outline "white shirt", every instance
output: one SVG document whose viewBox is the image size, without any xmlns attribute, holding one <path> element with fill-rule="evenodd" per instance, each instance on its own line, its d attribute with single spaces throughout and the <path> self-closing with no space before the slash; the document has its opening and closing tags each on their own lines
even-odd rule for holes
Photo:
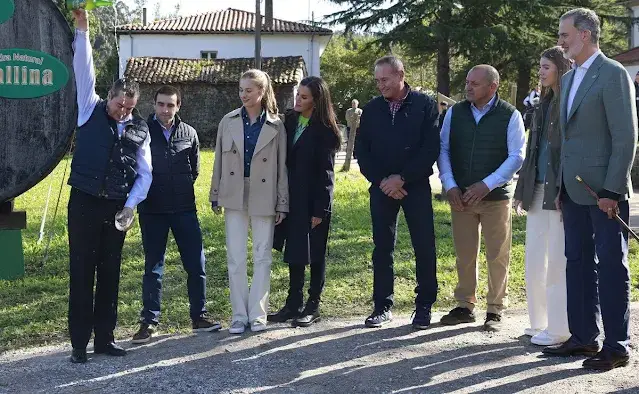
<svg viewBox="0 0 639 394">
<path fill-rule="evenodd" d="M 89 37 L 88 33 L 76 29 L 76 36 L 73 44 L 75 53 L 74 54 L 73 65 L 75 74 L 77 90 L 78 116 L 78 127 L 82 126 L 89 120 L 96 106 L 100 101 L 100 97 L 95 93 L 95 72 L 93 63 L 92 50 L 90 46 Z M 141 202 L 146 199 L 147 194 L 152 182 L 152 163 L 150 147 L 150 132 L 136 153 L 136 169 L 137 175 L 126 202 L 125 206 L 133 209 Z M 132 116 L 130 116 L 126 119 L 117 123 L 118 132 L 121 137 L 127 122 L 131 120 Z"/>
<path fill-rule="evenodd" d="M 573 64 L 572 67 L 574 69 L 574 73 L 573 80 L 570 92 L 568 98 L 567 109 L 567 113 L 570 113 L 575 96 L 578 89 L 583 80 L 585 75 L 590 67 L 594 61 L 602 52 L 598 50 L 580 66 Z"/>
<path fill-rule="evenodd" d="M 507 128 L 507 135 L 508 157 L 500 166 L 497 170 L 482 180 L 491 191 L 511 180 L 524 161 L 525 130 L 522 118 L 519 111 L 515 110 L 512 115 Z M 450 107 L 446 113 L 441 130 L 441 151 L 437 163 L 439 171 L 439 176 L 443 186 L 446 191 L 458 186 L 454 178 L 452 168 L 450 157 L 450 129 L 453 107 Z M 473 104 L 471 104 L 471 110 L 477 124 L 496 102 L 496 95 L 484 107 L 478 108 Z"/>
</svg>

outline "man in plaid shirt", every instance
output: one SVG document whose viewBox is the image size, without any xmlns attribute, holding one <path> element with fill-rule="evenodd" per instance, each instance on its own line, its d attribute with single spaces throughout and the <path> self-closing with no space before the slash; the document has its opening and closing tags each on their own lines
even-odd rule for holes
<svg viewBox="0 0 639 394">
<path fill-rule="evenodd" d="M 431 190 L 429 179 L 440 149 L 437 102 L 425 94 L 412 90 L 404 80 L 404 68 L 401 60 L 391 55 L 377 60 L 375 64 L 375 79 L 381 95 L 371 100 L 363 109 L 355 150 L 361 172 L 371 182 L 370 193 L 370 206 L 373 225 L 374 311 L 365 321 L 366 327 L 379 327 L 392 320 L 393 292 L 394 281 L 393 254 L 396 238 L 397 218 L 401 207 L 404 211 L 416 258 L 416 310 L 412 325 L 419 330 L 430 326 L 431 308 L 436 299 L 437 289 L 435 242 Z"/>
</svg>

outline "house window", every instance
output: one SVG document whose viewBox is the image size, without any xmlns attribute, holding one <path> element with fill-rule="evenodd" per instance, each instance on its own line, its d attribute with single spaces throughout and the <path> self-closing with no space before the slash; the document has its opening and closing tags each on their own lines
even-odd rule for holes
<svg viewBox="0 0 639 394">
<path fill-rule="evenodd" d="M 217 57 L 217 51 L 201 51 L 201 59 L 209 60 L 218 58 Z"/>
</svg>

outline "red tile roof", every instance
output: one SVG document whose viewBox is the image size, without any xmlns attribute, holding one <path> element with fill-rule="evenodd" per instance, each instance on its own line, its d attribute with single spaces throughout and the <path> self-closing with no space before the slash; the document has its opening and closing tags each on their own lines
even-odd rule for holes
<svg viewBox="0 0 639 394">
<path fill-rule="evenodd" d="M 135 79 L 140 83 L 152 84 L 175 83 L 202 82 L 214 84 L 238 83 L 243 73 L 254 67 L 254 58 L 217 59 L 211 60 L 186 59 L 151 57 L 129 58 L 124 76 Z M 268 73 L 274 84 L 297 84 L 307 75 L 306 67 L 302 56 L 291 56 L 287 57 L 267 57 L 262 59 L 262 70 Z"/>
<path fill-rule="evenodd" d="M 611 58 L 619 62 L 624 65 L 632 65 L 639 64 L 639 47 L 634 48 L 616 55 Z"/>
<path fill-rule="evenodd" d="M 139 34 L 151 34 L 155 33 L 162 34 L 173 33 L 208 34 L 255 33 L 255 13 L 229 8 L 228 9 L 172 19 L 155 21 L 144 25 L 121 25 L 116 28 L 117 33 L 122 34 L 134 33 Z M 280 20 L 274 18 L 272 27 L 264 27 L 264 17 L 262 17 L 262 31 L 266 33 L 291 34 L 307 34 L 332 35 L 332 31 L 328 29 L 301 23 Z"/>
</svg>

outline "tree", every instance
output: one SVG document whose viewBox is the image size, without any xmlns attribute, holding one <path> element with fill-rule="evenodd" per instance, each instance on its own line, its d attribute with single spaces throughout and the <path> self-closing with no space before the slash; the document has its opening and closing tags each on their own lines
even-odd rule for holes
<svg viewBox="0 0 639 394">
<path fill-rule="evenodd" d="M 617 0 L 574 0 L 570 1 L 546 0 L 434 0 L 427 1 L 397 0 L 329 0 L 333 3 L 350 6 L 346 9 L 328 16 L 328 23 L 343 23 L 346 27 L 346 31 L 384 29 L 376 40 L 381 46 L 400 42 L 412 56 L 435 56 L 437 60 L 436 73 L 437 91 L 450 96 L 451 87 L 461 88 L 466 75 L 464 71 L 451 78 L 451 59 L 464 59 L 466 71 L 472 64 L 487 63 L 494 65 L 506 80 L 516 78 L 518 85 L 518 95 L 522 98 L 530 88 L 532 76 L 542 50 L 556 43 L 556 34 L 559 16 L 570 8 L 583 7 L 591 8 L 599 14 L 604 24 L 604 39 L 601 46 L 605 52 L 616 53 L 626 47 L 627 26 L 633 20 L 626 16 L 626 10 Z"/>
<path fill-rule="evenodd" d="M 329 43 L 321 58 L 321 65 L 322 75 L 329 86 L 336 113 L 341 121 L 344 121 L 345 111 L 351 104 L 353 98 L 364 104 L 378 94 L 372 73 L 372 68 L 375 60 L 385 54 L 379 45 L 374 43 L 374 38 L 361 35 L 343 34 L 336 34 Z"/>
</svg>

